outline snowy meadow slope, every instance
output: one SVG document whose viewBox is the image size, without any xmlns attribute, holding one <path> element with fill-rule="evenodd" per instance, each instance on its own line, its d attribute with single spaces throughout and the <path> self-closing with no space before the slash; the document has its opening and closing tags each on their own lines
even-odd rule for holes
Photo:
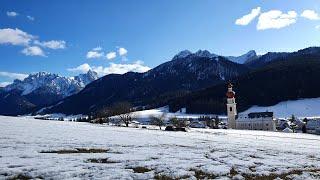
<svg viewBox="0 0 320 180">
<path fill-rule="evenodd" d="M 23 118 L 0 116 L 0 123 L 0 179 L 20 176 L 24 177 L 62 179 L 68 178 L 119 179 L 157 179 L 184 178 L 188 179 L 219 178 L 229 179 L 234 178 L 267 178 L 284 177 L 304 179 L 308 178 L 315 179 L 320 178 L 320 136 L 305 134 L 289 134 L 274 132 L 227 130 L 192 129 L 188 132 L 168 132 L 157 130 L 117 127 L 84 123 L 53 121 L 45 121 Z"/>
<path fill-rule="evenodd" d="M 318 107 L 320 107 L 320 98 L 309 98 L 305 99 L 301 99 L 288 101 L 283 101 L 273 106 L 262 107 L 260 106 L 253 106 L 251 107 L 247 110 L 241 113 L 246 114 L 247 114 L 251 112 L 266 112 L 264 111 L 274 112 L 275 117 L 280 118 L 286 118 L 291 116 L 292 115 L 303 118 L 304 117 L 318 117 L 320 116 L 320 112 Z"/>
</svg>

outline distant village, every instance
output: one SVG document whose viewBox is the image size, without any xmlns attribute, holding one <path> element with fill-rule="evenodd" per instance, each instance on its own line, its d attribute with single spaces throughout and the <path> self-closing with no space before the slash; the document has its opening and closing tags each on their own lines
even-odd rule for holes
<svg viewBox="0 0 320 180">
<path fill-rule="evenodd" d="M 85 116 L 79 115 L 66 117 L 46 115 L 42 116 L 35 116 L 36 119 L 51 120 L 71 121 L 84 122 L 99 123 L 101 124 L 106 123 L 110 125 L 120 126 L 148 128 L 152 126 L 169 131 L 188 131 L 189 128 L 200 128 L 223 129 L 255 130 L 266 131 L 274 131 L 288 133 L 307 133 L 320 135 L 320 117 L 295 117 L 295 115 L 285 118 L 279 118 L 275 117 L 273 112 L 251 112 L 247 114 L 238 114 L 237 111 L 236 94 L 233 90 L 233 85 L 229 82 L 226 95 L 227 99 L 226 105 L 227 117 L 223 117 L 208 115 L 189 116 L 186 114 L 182 116 L 174 115 L 167 113 L 145 115 L 143 116 L 137 114 L 137 109 L 132 108 L 128 103 L 119 103 L 113 108 L 111 114 L 110 109 L 106 109 L 91 116 Z M 180 114 L 184 114 L 186 110 L 183 108 L 176 113 Z"/>
</svg>

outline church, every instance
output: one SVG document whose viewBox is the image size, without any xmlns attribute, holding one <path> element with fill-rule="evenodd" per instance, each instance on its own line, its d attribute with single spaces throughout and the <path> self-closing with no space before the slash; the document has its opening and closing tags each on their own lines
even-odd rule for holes
<svg viewBox="0 0 320 180">
<path fill-rule="evenodd" d="M 235 93 L 232 88 L 233 88 L 233 86 L 230 82 L 228 85 L 228 90 L 226 94 L 227 98 L 227 106 L 228 124 L 228 128 L 231 129 L 238 129 L 255 130 L 276 131 L 276 124 L 274 120 L 273 121 L 274 117 L 273 112 L 254 112 L 247 114 L 242 114 L 238 115 L 237 113 L 235 97 Z"/>
</svg>

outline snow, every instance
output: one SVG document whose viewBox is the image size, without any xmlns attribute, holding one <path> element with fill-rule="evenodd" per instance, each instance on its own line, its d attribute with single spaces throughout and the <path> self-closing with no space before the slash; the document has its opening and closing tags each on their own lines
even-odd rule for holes
<svg viewBox="0 0 320 180">
<path fill-rule="evenodd" d="M 151 179 L 157 176 L 167 176 L 173 178 L 183 178 L 195 179 L 195 172 L 201 172 L 207 176 L 212 175 L 222 179 L 243 178 L 243 176 L 281 174 L 288 173 L 289 177 L 308 179 L 315 179 L 320 178 L 320 136 L 304 134 L 256 131 L 232 130 L 192 129 L 188 132 L 172 132 L 135 128 L 116 127 L 112 126 L 60 121 L 52 121 L 36 120 L 24 117 L 8 117 L 0 116 L 0 130 L 1 134 L 0 141 L 0 179 L 8 178 L 20 174 L 32 177 L 41 177 L 48 179 Z M 93 148 L 110 149 L 106 153 L 75 153 L 71 154 L 41 153 L 41 151 L 60 150 L 71 150 L 75 148 Z M 90 163 L 87 159 L 105 158 L 116 163 Z M 132 169 L 136 167 L 145 167 L 151 171 L 143 173 L 135 173 Z M 303 171 L 303 174 L 295 174 L 293 170 Z M 232 168 L 234 173 L 230 174 Z"/>
<path fill-rule="evenodd" d="M 55 113 L 51 114 L 40 115 L 32 116 L 24 116 L 26 117 L 33 118 L 31 117 L 38 118 L 46 118 L 48 120 L 60 120 L 60 118 L 63 118 L 63 120 L 68 121 L 75 121 L 81 118 L 89 118 L 87 117 L 89 116 L 80 114 L 74 115 L 66 115 L 62 113 Z"/>
<path fill-rule="evenodd" d="M 293 115 L 300 118 L 307 117 L 319 117 L 320 115 L 319 106 L 320 108 L 320 98 L 311 98 L 307 99 L 303 99 L 287 101 L 281 102 L 273 106 L 264 107 L 258 106 L 253 106 L 247 110 L 241 113 L 242 114 L 247 114 L 251 112 L 266 112 L 264 111 L 274 112 L 274 116 L 277 118 L 285 118 L 290 117 Z"/>
<path fill-rule="evenodd" d="M 154 109 L 138 111 L 132 113 L 134 118 L 143 123 L 149 121 L 150 117 L 154 116 L 159 117 L 164 114 L 165 115 L 165 119 L 168 120 L 171 118 L 175 117 L 179 119 L 179 118 L 184 119 L 197 119 L 202 116 L 216 116 L 212 114 L 187 114 L 185 108 L 181 108 L 181 112 L 179 111 L 174 113 L 170 112 L 169 113 L 169 108 L 168 106 L 164 106 L 164 107 Z"/>
<path fill-rule="evenodd" d="M 21 95 L 27 95 L 38 89 L 43 88 L 44 88 L 49 92 L 55 92 L 56 94 L 60 94 L 64 97 L 70 96 L 71 95 L 79 91 L 86 86 L 86 85 L 95 80 L 98 79 L 97 73 L 92 71 L 88 71 L 86 74 L 81 74 L 77 76 L 73 77 L 68 77 L 60 76 L 56 74 L 53 74 L 45 72 L 40 72 L 32 74 L 31 74 L 23 80 L 16 80 L 11 84 L 5 87 L 4 90 L 7 91 L 17 90 L 21 91 Z"/>
<path fill-rule="evenodd" d="M 203 57 L 212 58 L 218 57 L 218 55 L 210 53 L 208 50 L 198 50 L 197 52 L 193 53 L 188 50 L 185 50 L 178 53 L 178 54 L 174 56 L 173 60 L 178 59 L 186 58 L 187 56 L 192 55 L 199 57 Z"/>
<path fill-rule="evenodd" d="M 218 55 L 210 53 L 208 50 L 199 50 L 195 53 L 194 54 L 195 56 L 202 57 L 213 58 L 218 57 Z"/>
<path fill-rule="evenodd" d="M 248 62 L 249 61 L 256 59 L 258 57 L 255 51 L 253 50 L 251 50 L 245 54 L 235 57 L 237 56 L 228 56 L 225 58 L 229 59 L 229 60 L 239 64 L 243 64 Z"/>
<path fill-rule="evenodd" d="M 176 55 L 175 55 L 173 59 L 177 59 L 184 58 L 192 54 L 189 50 L 185 50 L 180 52 Z"/>
</svg>

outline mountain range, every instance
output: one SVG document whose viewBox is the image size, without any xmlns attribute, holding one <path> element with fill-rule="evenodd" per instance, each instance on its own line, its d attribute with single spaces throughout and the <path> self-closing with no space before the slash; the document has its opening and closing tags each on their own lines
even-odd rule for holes
<svg viewBox="0 0 320 180">
<path fill-rule="evenodd" d="M 90 70 L 85 74 L 81 74 L 77 76 L 73 77 L 65 77 L 45 72 L 41 72 L 33 74 L 31 74 L 23 80 L 16 80 L 11 84 L 1 89 L 0 90 L 0 114 L 8 115 L 12 115 L 28 113 L 37 108 L 43 107 L 59 101 L 82 90 L 85 86 L 98 78 L 97 73 Z"/>
<path fill-rule="evenodd" d="M 236 97 L 237 107 L 240 112 L 244 111 L 254 105 L 261 106 L 271 106 L 283 101 L 291 100 L 295 100 L 307 98 L 315 98 L 320 97 L 320 87 L 317 82 L 317 80 L 320 76 L 320 48 L 309 48 L 293 53 L 288 53 L 286 57 L 282 56 L 276 58 L 270 61 L 263 66 L 255 69 L 243 75 L 230 80 L 234 85 L 234 90 L 236 93 Z M 211 87 L 190 93 L 182 97 L 176 98 L 169 103 L 170 111 L 175 111 L 185 107 L 188 113 L 206 113 L 225 114 L 226 108 L 225 104 L 226 100 L 226 83 L 222 83 Z"/>
<path fill-rule="evenodd" d="M 235 87 L 238 93 L 239 110 L 244 110 L 253 105 L 270 105 L 285 100 L 310 97 L 320 97 L 320 91 L 310 92 L 312 85 L 310 79 L 314 80 L 317 76 L 320 59 L 320 47 L 311 47 L 295 52 L 270 52 L 263 55 L 257 55 L 254 49 L 245 54 L 237 57 L 216 55 L 206 50 L 200 50 L 194 53 L 187 50 L 182 51 L 173 57 L 171 61 L 166 62 L 144 73 L 129 72 L 125 74 L 110 74 L 98 79 L 95 73 L 90 71 L 85 75 L 80 75 L 73 78 L 67 78 L 66 85 L 62 83 L 51 83 L 42 86 L 30 85 L 32 75 L 22 81 L 16 81 L 12 84 L 0 90 L 0 114 L 21 114 L 35 112 L 41 108 L 41 113 L 88 114 L 121 101 L 127 101 L 138 107 L 150 108 L 162 106 L 169 104 L 172 111 L 178 110 L 179 108 L 186 107 L 188 112 L 197 113 L 223 113 L 225 108 L 225 84 L 230 81 L 235 83 Z M 58 77 L 56 81 L 61 82 L 58 75 L 47 74 L 46 78 Z M 36 81 L 42 82 L 41 78 L 32 78 Z M 290 87 L 290 91 L 284 87 Z M 56 84 L 60 84 L 60 86 L 55 87 Z M 3 110 L 4 105 L 8 107 Z M 17 111 L 10 110 L 17 109 Z"/>
<path fill-rule="evenodd" d="M 106 106 L 109 106 L 119 101 L 128 101 L 135 106 L 140 106 L 155 107 L 164 105 L 172 98 L 184 95 L 193 91 L 221 83 L 227 80 L 238 76 L 247 72 L 249 69 L 243 65 L 235 63 L 222 56 L 217 56 L 207 51 L 200 51 L 193 53 L 183 51 L 178 54 L 170 61 L 162 64 L 144 73 L 135 73 L 131 72 L 121 75 L 112 74 L 103 77 L 87 86 L 80 92 L 67 98 L 43 112 L 47 113 L 62 112 L 66 114 L 79 114 L 83 113 L 87 114 Z"/>
</svg>

